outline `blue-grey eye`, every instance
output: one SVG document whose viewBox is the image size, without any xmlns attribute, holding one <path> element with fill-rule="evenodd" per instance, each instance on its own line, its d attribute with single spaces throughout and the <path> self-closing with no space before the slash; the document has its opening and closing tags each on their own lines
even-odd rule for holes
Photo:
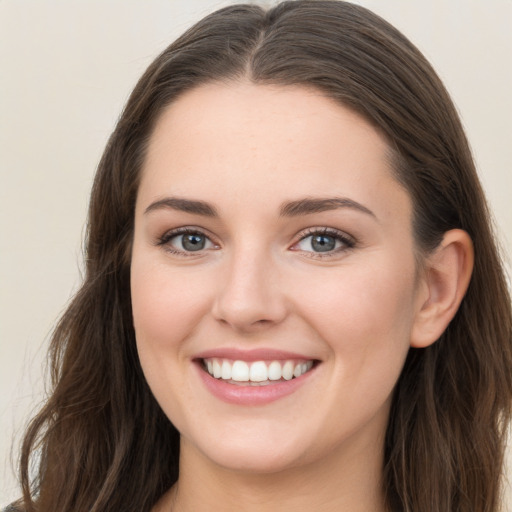
<svg viewBox="0 0 512 512">
<path fill-rule="evenodd" d="M 195 252 L 214 247 L 213 244 L 207 236 L 199 232 L 191 232 L 189 233 L 184 233 L 173 236 L 169 239 L 168 243 L 172 246 L 181 251 L 186 252 Z"/>
<path fill-rule="evenodd" d="M 317 252 L 326 252 L 335 249 L 336 245 L 336 240 L 334 237 L 326 235 L 316 235 L 312 237 L 311 243 L 311 247 Z"/>
<path fill-rule="evenodd" d="M 182 237 L 182 244 L 184 249 L 188 251 L 196 251 L 204 249 L 206 242 L 206 238 L 204 235 L 196 234 L 183 234 Z"/>
<path fill-rule="evenodd" d="M 297 245 L 301 251 L 321 253 L 322 252 L 330 252 L 335 250 L 341 247 L 343 243 L 340 239 L 332 235 L 324 234 L 318 233 L 320 234 L 315 234 L 304 237 Z"/>
</svg>

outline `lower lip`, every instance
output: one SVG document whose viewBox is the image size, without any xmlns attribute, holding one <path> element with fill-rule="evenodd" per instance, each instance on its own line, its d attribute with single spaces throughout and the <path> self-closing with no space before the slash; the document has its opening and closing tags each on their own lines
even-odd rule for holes
<svg viewBox="0 0 512 512">
<path fill-rule="evenodd" d="M 315 369 L 315 367 L 299 377 L 286 381 L 280 381 L 275 383 L 262 386 L 241 385 L 231 384 L 221 379 L 217 379 L 208 374 L 198 363 L 197 367 L 200 377 L 208 390 L 216 397 L 225 402 L 238 405 L 262 405 L 273 402 L 293 393 L 306 382 Z"/>
</svg>

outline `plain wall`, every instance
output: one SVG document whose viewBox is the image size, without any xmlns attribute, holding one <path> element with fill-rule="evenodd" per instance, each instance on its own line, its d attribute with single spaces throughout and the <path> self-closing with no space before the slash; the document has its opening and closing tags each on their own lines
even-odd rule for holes
<svg viewBox="0 0 512 512">
<path fill-rule="evenodd" d="M 0 2 L 0 410 L 0 506 L 18 495 L 9 455 L 13 439 L 18 439 L 28 416 L 41 400 L 43 388 L 42 366 L 49 332 L 80 282 L 81 246 L 88 196 L 93 174 L 108 136 L 131 89 L 149 62 L 190 24 L 217 7 L 231 3 L 208 0 L 74 0 L 4 0 Z M 449 89 L 461 113 L 506 252 L 512 255 L 512 174 L 510 167 L 512 160 L 512 1 L 508 0 L 365 0 L 356 2 L 371 8 L 401 29 L 430 59 Z"/>
</svg>

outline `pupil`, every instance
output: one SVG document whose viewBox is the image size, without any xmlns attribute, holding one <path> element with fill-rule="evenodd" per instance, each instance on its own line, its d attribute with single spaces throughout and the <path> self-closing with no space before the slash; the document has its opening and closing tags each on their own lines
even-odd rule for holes
<svg viewBox="0 0 512 512">
<path fill-rule="evenodd" d="M 187 234 L 183 236 L 182 243 L 185 250 L 191 251 L 195 251 L 202 250 L 205 245 L 205 237 L 201 235 L 195 234 Z"/>
<path fill-rule="evenodd" d="M 315 251 L 320 252 L 325 252 L 333 250 L 335 247 L 335 241 L 334 237 L 330 236 L 322 235 L 317 235 L 312 238 L 312 247 Z"/>
</svg>

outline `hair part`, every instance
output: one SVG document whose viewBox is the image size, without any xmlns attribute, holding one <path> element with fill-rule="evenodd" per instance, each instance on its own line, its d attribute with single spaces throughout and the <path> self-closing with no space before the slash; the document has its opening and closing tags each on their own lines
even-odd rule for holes
<svg viewBox="0 0 512 512">
<path fill-rule="evenodd" d="M 30 424 L 22 448 L 20 471 L 23 490 L 20 510 L 45 512 L 133 510 L 147 511 L 178 478 L 179 434 L 158 406 L 143 376 L 136 350 L 131 311 L 129 273 L 136 195 L 149 139 L 164 109 L 187 91 L 209 82 L 249 80 L 255 84 L 311 87 L 359 113 L 388 138 L 396 178 L 410 194 L 414 208 L 414 236 L 421 255 L 434 250 L 447 230 L 458 228 L 469 232 L 475 247 L 475 266 L 470 286 L 458 312 L 442 337 L 428 349 L 411 349 L 395 391 L 385 445 L 384 484 L 389 510 L 409 512 L 495 512 L 499 511 L 501 474 L 512 393 L 512 318 L 509 295 L 489 219 L 489 214 L 461 122 L 444 86 L 422 54 L 394 27 L 365 8 L 335 0 L 299 0 L 283 2 L 268 10 L 254 5 L 234 5 L 220 10 L 201 20 L 157 57 L 136 85 L 109 141 L 98 168 L 91 197 L 85 255 L 86 267 L 85 281 L 52 335 L 50 364 L 53 390 L 45 406 Z M 40 450 L 40 462 L 34 479 L 29 478 L 30 461 Z"/>
</svg>

